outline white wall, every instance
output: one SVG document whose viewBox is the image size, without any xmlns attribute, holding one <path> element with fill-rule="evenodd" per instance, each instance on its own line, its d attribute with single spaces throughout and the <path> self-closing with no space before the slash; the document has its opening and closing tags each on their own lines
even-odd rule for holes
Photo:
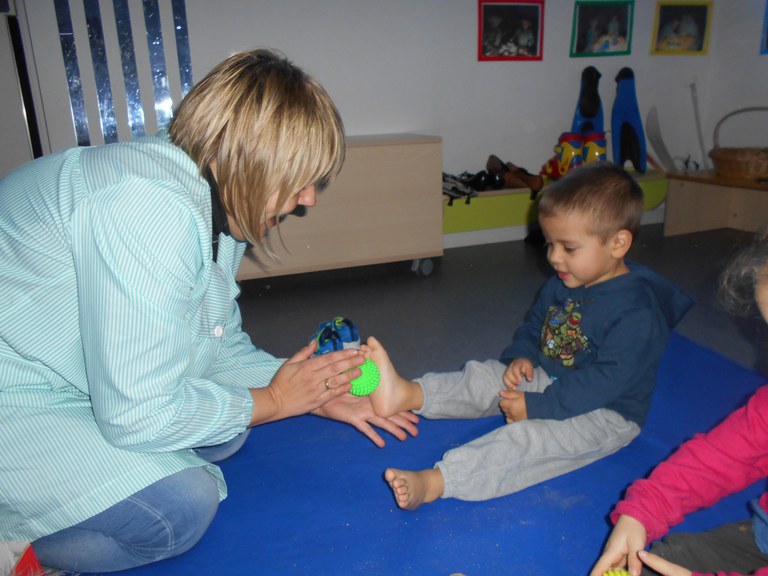
<svg viewBox="0 0 768 576">
<path fill-rule="evenodd" d="M 725 113 L 745 106 L 768 105 L 768 55 L 758 55 L 766 0 L 714 0 L 708 54 L 691 56 L 651 56 L 650 49 L 656 1 L 635 0 L 632 52 L 629 56 L 569 58 L 574 1 L 547 0 L 545 7 L 543 61 L 481 62 L 477 60 L 478 9 L 476 0 L 304 0 L 276 1 L 229 0 L 222 2 L 187 0 L 193 67 L 196 80 L 232 51 L 261 46 L 277 47 L 324 84 L 337 103 L 350 135 L 410 131 L 442 136 L 445 172 L 480 171 L 491 152 L 535 172 L 550 156 L 558 135 L 570 127 L 579 91 L 581 71 L 591 64 L 601 71 L 600 92 L 608 127 L 615 91 L 615 76 L 622 67 L 629 66 L 635 71 L 639 105 L 643 120 L 651 106 L 657 106 L 666 142 L 672 156 L 692 156 L 701 161 L 690 87 L 695 80 L 706 150 L 711 149 L 714 126 Z M 734 133 L 730 135 L 731 120 L 721 131 L 721 145 L 749 145 L 748 138 L 764 144 L 768 113 L 733 119 Z"/>
<path fill-rule="evenodd" d="M 478 171 L 491 153 L 536 172 L 550 156 L 559 134 L 570 128 L 579 92 L 581 71 L 592 64 L 603 74 L 599 87 L 608 128 L 615 91 L 615 75 L 625 65 L 634 69 L 642 118 L 655 105 L 663 122 L 662 131 L 672 156 L 702 158 L 693 112 L 690 83 L 696 82 L 706 151 L 711 148 L 714 126 L 725 113 L 745 106 L 768 105 L 768 55 L 758 55 L 766 0 L 714 0 L 708 54 L 701 56 L 651 56 L 650 47 L 656 4 L 655 0 L 635 0 L 632 52 L 629 56 L 569 58 L 574 2 L 570 0 L 546 0 L 542 61 L 484 62 L 477 61 L 478 8 L 475 0 L 186 0 L 194 78 L 199 79 L 214 65 L 232 52 L 263 46 L 278 48 L 323 83 L 336 101 L 351 135 L 404 132 L 432 134 L 443 137 L 443 163 L 445 172 Z M 38 47 L 27 55 L 36 60 L 42 77 L 38 86 L 50 103 L 37 114 L 49 124 L 50 132 L 42 134 L 48 150 L 74 144 L 54 17 L 37 14 L 38 10 L 51 12 L 50 0 L 15 0 L 29 9 L 33 23 L 30 41 Z M 738 116 L 721 129 L 720 145 L 766 145 L 767 113 Z M 9 127 L 8 114 L 19 114 L 17 105 L 0 108 L 0 127 Z M 168 0 L 159 0 L 162 8 L 168 12 Z M 133 9 L 141 4 L 131 0 Z"/>
</svg>

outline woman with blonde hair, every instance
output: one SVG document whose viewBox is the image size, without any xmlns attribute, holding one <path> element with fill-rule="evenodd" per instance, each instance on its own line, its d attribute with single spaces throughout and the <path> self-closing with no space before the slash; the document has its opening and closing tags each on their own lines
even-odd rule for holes
<svg viewBox="0 0 768 576">
<path fill-rule="evenodd" d="M 181 554 L 202 538 L 227 490 L 217 462 L 238 450 L 253 426 L 309 412 L 351 423 L 378 445 L 385 444 L 372 424 L 402 438 L 416 433 L 414 416 L 376 417 L 368 401 L 347 394 L 364 358 L 354 349 L 313 357 L 314 341 L 283 361 L 254 346 L 242 330 L 235 277 L 247 243 L 264 246 L 268 231 L 297 206 L 315 206 L 318 190 L 334 179 L 344 162 L 343 122 L 324 88 L 281 55 L 267 49 L 235 54 L 217 66 L 183 99 L 167 131 L 129 142 L 61 151 L 33 161 L 0 180 L 0 410 L 3 449 L 0 454 L 0 539 L 30 541 L 42 564 L 67 571 L 102 572 L 121 570 Z"/>
</svg>

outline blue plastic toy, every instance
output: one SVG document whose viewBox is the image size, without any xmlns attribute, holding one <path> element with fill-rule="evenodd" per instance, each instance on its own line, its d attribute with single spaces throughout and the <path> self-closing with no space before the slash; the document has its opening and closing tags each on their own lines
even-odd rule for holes
<svg viewBox="0 0 768 576">
<path fill-rule="evenodd" d="M 317 330 L 311 339 L 317 342 L 316 350 L 314 354 L 316 356 L 343 349 L 360 348 L 360 339 L 358 330 L 354 323 L 349 319 L 342 316 L 338 316 L 327 322 L 320 323 Z"/>
<path fill-rule="evenodd" d="M 604 117 L 602 104 L 598 88 L 599 80 L 601 76 L 600 72 L 593 66 L 589 66 L 582 71 L 580 92 L 572 124 L 571 133 L 604 132 Z"/>
<path fill-rule="evenodd" d="M 616 76 L 617 88 L 616 97 L 613 105 L 611 122 L 612 134 L 613 162 L 622 168 L 628 159 L 638 173 L 645 173 L 647 166 L 647 158 L 645 136 L 637 102 L 634 71 L 627 67 L 623 67 Z"/>
</svg>

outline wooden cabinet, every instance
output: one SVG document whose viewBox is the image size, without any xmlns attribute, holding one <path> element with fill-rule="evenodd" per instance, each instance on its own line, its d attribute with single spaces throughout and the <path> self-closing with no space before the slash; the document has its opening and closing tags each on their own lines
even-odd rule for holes
<svg viewBox="0 0 768 576">
<path fill-rule="evenodd" d="M 405 134 L 348 137 L 346 160 L 338 177 L 327 189 L 319 194 L 317 206 L 306 209 L 304 216 L 289 215 L 269 236 L 272 251 L 279 257 L 277 262 L 256 248 L 248 249 L 237 278 L 242 280 L 406 260 L 427 259 L 443 255 L 442 176 L 441 139 L 437 137 Z"/>
<path fill-rule="evenodd" d="M 728 179 L 717 177 L 713 172 L 704 171 L 691 173 L 668 173 L 669 184 L 664 227 L 664 232 L 666 236 L 723 228 L 731 228 L 746 231 L 754 231 L 768 223 L 768 185 L 757 181 Z"/>
</svg>

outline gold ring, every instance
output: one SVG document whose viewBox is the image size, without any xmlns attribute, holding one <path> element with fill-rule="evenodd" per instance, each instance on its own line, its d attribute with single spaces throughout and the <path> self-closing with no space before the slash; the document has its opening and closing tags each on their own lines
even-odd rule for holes
<svg viewBox="0 0 768 576">
<path fill-rule="evenodd" d="M 327 391 L 330 392 L 332 391 L 332 389 L 329 384 L 329 379 L 326 379 L 324 383 L 324 385 Z"/>
</svg>

